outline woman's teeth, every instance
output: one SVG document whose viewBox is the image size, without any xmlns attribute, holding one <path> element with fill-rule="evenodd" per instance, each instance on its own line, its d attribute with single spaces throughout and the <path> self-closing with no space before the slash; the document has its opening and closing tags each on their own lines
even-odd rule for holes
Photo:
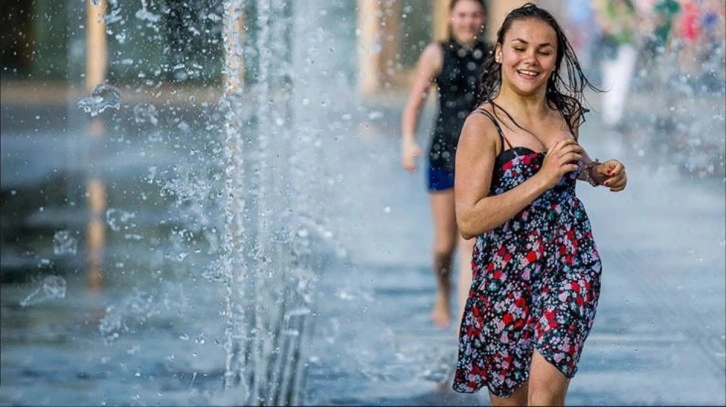
<svg viewBox="0 0 726 407">
<path fill-rule="evenodd" d="M 536 77 L 538 74 L 538 72 L 526 70 L 518 70 L 519 73 L 527 76 Z"/>
</svg>

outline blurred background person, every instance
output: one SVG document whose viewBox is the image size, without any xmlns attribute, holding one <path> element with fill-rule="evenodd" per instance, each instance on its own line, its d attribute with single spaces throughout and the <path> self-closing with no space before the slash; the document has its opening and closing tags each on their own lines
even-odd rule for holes
<svg viewBox="0 0 726 407">
<path fill-rule="evenodd" d="M 726 3 L 722 0 L 704 0 L 701 17 L 702 33 L 701 39 L 704 70 L 701 83 L 713 92 L 722 92 L 726 84 L 724 80 L 723 69 L 726 63 L 724 44 L 726 41 L 726 23 L 725 19 L 726 9 Z"/>
<path fill-rule="evenodd" d="M 565 6 L 567 23 L 566 28 L 568 36 L 571 40 L 571 45 L 575 51 L 580 56 L 580 63 L 587 73 L 597 71 L 593 65 L 593 54 L 591 51 L 593 42 L 598 34 L 598 29 L 595 23 L 593 8 L 591 2 L 579 0 L 565 0 Z"/>
<path fill-rule="evenodd" d="M 638 84 L 645 90 L 654 90 L 666 83 L 668 73 L 673 65 L 669 63 L 663 63 L 665 57 L 672 55 L 673 47 L 673 28 L 680 10 L 680 3 L 676 0 L 656 0 L 647 6 L 643 12 L 642 24 L 644 35 L 640 63 L 640 71 L 644 73 Z"/>
<path fill-rule="evenodd" d="M 594 8 L 596 21 L 600 30 L 600 41 L 602 86 L 605 91 L 602 98 L 602 122 L 608 129 L 622 131 L 622 119 L 637 60 L 637 32 L 639 21 L 637 10 L 634 3 L 630 0 L 594 0 Z"/>
<path fill-rule="evenodd" d="M 483 40 L 487 11 L 484 0 L 451 0 L 449 7 L 449 38 L 441 42 L 432 42 L 425 47 L 419 58 L 408 100 L 402 116 L 402 149 L 401 153 L 402 167 L 409 172 L 417 172 L 417 159 L 424 154 L 415 138 L 421 112 L 433 83 L 437 87 L 438 110 L 426 156 L 427 186 L 429 193 L 434 229 L 433 256 L 433 267 L 437 285 L 437 290 L 432 315 L 433 323 L 440 327 L 448 327 L 452 319 L 450 301 L 453 255 L 458 245 L 460 257 L 459 266 L 458 295 L 456 321 L 460 317 L 471 281 L 471 259 L 473 240 L 464 240 L 460 235 L 455 221 L 454 202 L 454 164 L 455 150 L 464 120 L 475 106 L 481 67 L 485 57 L 491 53 L 492 46 Z"/>
</svg>

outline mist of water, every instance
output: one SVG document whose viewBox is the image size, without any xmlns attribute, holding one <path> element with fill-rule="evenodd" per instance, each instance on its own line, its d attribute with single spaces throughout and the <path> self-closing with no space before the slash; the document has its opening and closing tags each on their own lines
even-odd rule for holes
<svg viewBox="0 0 726 407">
<path fill-rule="evenodd" d="M 224 201 L 225 227 L 223 242 L 222 274 L 227 285 L 227 309 L 225 389 L 236 393 L 244 403 L 272 405 L 295 404 L 302 373 L 301 343 L 312 297 L 310 293 L 314 272 L 300 250 L 312 236 L 298 234 L 294 227 L 300 214 L 289 169 L 291 152 L 295 146 L 290 134 L 292 117 L 290 107 L 291 75 L 291 24 L 292 4 L 286 0 L 269 1 L 228 1 L 224 3 L 225 72 L 226 76 L 225 93 L 222 103 L 225 113 L 224 140 L 225 176 L 223 197 Z"/>
</svg>

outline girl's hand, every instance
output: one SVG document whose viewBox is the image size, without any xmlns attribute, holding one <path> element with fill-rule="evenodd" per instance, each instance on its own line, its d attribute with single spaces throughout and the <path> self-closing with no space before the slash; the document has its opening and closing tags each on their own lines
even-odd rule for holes
<svg viewBox="0 0 726 407">
<path fill-rule="evenodd" d="M 579 168 L 578 162 L 582 159 L 585 150 L 572 138 L 558 141 L 546 154 L 541 168 L 538 173 L 544 175 L 546 184 L 550 188 L 554 187 L 562 178 L 566 174 L 576 170 Z"/>
<path fill-rule="evenodd" d="M 623 190 L 627 184 L 627 176 L 625 166 L 617 160 L 612 159 L 606 161 L 601 164 L 594 167 L 592 171 L 592 174 L 595 179 L 604 186 L 609 188 L 613 192 L 618 192 Z"/>
<path fill-rule="evenodd" d="M 417 171 L 416 159 L 422 155 L 422 150 L 415 141 L 411 140 L 404 140 L 402 143 L 402 148 L 401 165 L 406 171 L 413 172 Z"/>
</svg>

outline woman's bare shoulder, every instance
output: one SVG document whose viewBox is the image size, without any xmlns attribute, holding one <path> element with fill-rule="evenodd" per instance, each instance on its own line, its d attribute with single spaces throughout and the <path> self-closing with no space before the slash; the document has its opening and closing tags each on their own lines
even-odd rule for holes
<svg viewBox="0 0 726 407">
<path fill-rule="evenodd" d="M 419 59 L 419 64 L 424 64 L 431 67 L 438 67 L 442 66 L 443 62 L 443 48 L 439 42 L 431 42 L 423 50 Z"/>
<path fill-rule="evenodd" d="M 485 103 L 479 105 L 476 109 L 469 114 L 464 123 L 461 135 L 462 138 L 467 138 L 466 142 L 481 145 L 487 145 L 496 146 L 498 138 L 498 130 L 494 122 L 491 104 Z"/>
</svg>

